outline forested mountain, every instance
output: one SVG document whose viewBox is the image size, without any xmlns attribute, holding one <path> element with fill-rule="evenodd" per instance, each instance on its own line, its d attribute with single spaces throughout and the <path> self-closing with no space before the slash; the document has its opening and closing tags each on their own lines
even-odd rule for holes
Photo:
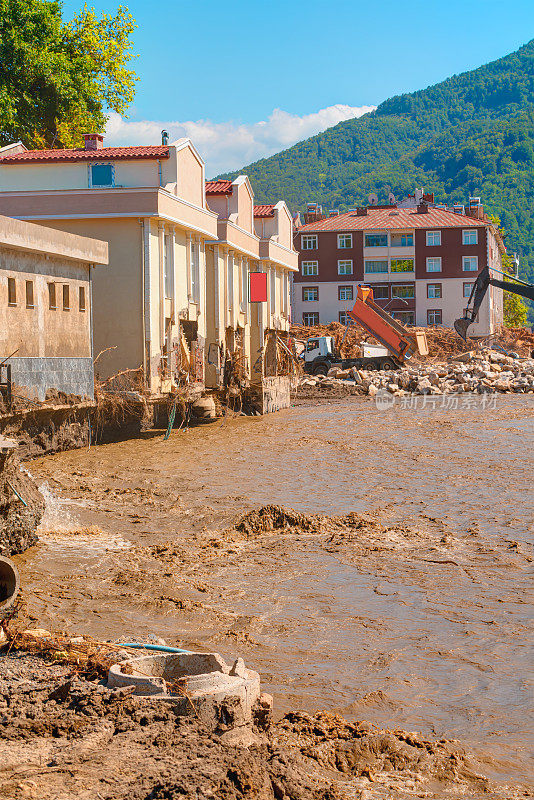
<svg viewBox="0 0 534 800">
<path fill-rule="evenodd" d="M 294 210 L 303 209 L 307 201 L 319 202 L 328 208 L 345 209 L 365 202 L 369 192 L 376 192 L 383 202 L 390 191 L 401 198 L 418 186 L 435 192 L 437 202 L 461 202 L 474 195 L 480 196 L 487 211 L 498 215 L 508 233 L 507 245 L 522 255 L 522 274 L 534 280 L 534 46 L 533 40 L 517 51 L 503 58 L 420 91 L 391 98 L 363 117 L 346 121 L 283 152 L 245 167 L 230 177 L 245 171 L 250 177 L 259 203 L 285 198 Z"/>
</svg>

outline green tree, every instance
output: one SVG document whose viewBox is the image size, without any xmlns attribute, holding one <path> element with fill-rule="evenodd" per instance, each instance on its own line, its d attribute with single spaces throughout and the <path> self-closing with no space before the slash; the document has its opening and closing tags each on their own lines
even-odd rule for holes
<svg viewBox="0 0 534 800">
<path fill-rule="evenodd" d="M 137 76 L 128 66 L 133 56 L 131 35 L 136 25 L 127 8 L 120 5 L 115 15 L 103 14 L 100 18 L 86 5 L 69 21 L 63 20 L 61 3 L 50 0 L 0 0 L 0 145 L 20 140 L 30 148 L 53 148 L 78 146 L 82 143 L 82 133 L 90 131 L 102 131 L 105 127 L 107 109 L 123 114 L 134 97 Z"/>
<path fill-rule="evenodd" d="M 527 326 L 529 311 L 529 307 L 519 295 L 503 290 L 503 323 L 505 327 L 515 328 L 519 328 Z M 513 275 L 515 271 L 514 263 L 508 253 L 502 255 L 502 262 L 503 272 L 508 274 L 511 277 L 504 276 L 505 282 L 513 283 Z M 503 239 L 506 237 L 506 233 L 502 226 L 500 218 L 495 215 L 489 215 L 492 222 L 499 231 Z"/>
<path fill-rule="evenodd" d="M 529 307 L 520 296 L 507 291 L 503 291 L 503 322 L 505 327 L 516 328 L 527 327 Z M 503 272 L 508 272 L 513 273 L 514 269 L 511 258 L 506 254 L 502 258 L 503 268 Z M 505 282 L 513 283 L 513 278 L 504 277 Z"/>
<path fill-rule="evenodd" d="M 503 294 L 503 308 L 504 326 L 512 328 L 521 328 L 527 326 L 528 316 L 528 308 L 520 296 L 504 291 Z"/>
</svg>

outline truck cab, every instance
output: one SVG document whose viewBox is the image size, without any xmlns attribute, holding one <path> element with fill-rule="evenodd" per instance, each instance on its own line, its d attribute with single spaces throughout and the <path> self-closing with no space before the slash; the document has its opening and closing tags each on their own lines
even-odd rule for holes
<svg viewBox="0 0 534 800">
<path fill-rule="evenodd" d="M 328 336 L 321 336 L 319 337 L 311 337 L 306 340 L 304 350 L 301 355 L 304 362 L 304 368 L 306 373 L 317 375 L 327 375 L 330 369 L 338 359 L 335 349 L 334 337 Z"/>
</svg>

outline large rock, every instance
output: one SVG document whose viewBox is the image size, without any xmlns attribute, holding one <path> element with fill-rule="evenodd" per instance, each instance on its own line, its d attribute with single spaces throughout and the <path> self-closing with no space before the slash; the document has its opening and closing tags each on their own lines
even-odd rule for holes
<svg viewBox="0 0 534 800">
<path fill-rule="evenodd" d="M 429 394 L 431 390 L 432 385 L 430 381 L 427 377 L 422 377 L 418 382 L 417 386 L 417 390 L 422 394 Z"/>
</svg>

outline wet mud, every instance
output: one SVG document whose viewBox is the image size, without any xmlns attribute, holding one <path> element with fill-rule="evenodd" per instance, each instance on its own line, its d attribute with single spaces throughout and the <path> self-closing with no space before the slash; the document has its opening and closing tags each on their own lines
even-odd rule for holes
<svg viewBox="0 0 534 800">
<path fill-rule="evenodd" d="M 225 419 L 203 428 L 175 431 L 166 443 L 157 431 L 131 441 L 54 455 L 29 464 L 48 501 L 37 545 L 18 558 L 28 617 L 49 630 L 80 631 L 101 638 L 155 634 L 174 644 L 220 652 L 228 661 L 237 654 L 261 674 L 263 688 L 274 695 L 276 718 L 295 711 L 340 713 L 348 720 L 365 720 L 381 728 L 411 730 L 430 740 L 460 740 L 487 780 L 532 787 L 532 565 L 533 561 L 532 448 L 534 408 L 530 397 L 502 396 L 496 409 L 378 409 L 366 398 L 338 399 L 335 403 L 303 404 L 270 417 Z M 475 796 L 474 784 L 461 795 L 428 788 L 429 797 Z"/>
<path fill-rule="evenodd" d="M 470 755 L 458 742 L 430 740 L 418 734 L 385 730 L 365 722 L 351 723 L 333 714 L 292 712 L 272 726 L 250 731 L 246 747 L 234 739 L 224 738 L 234 733 L 222 722 L 216 730 L 204 727 L 200 719 L 178 716 L 172 704 L 133 696 L 130 687 L 115 690 L 72 674 L 64 668 L 25 654 L 11 654 L 0 660 L 0 712 L 4 728 L 0 746 L 0 795 L 15 800 L 32 797 L 41 800 L 90 800 L 147 800 L 216 798 L 220 800 L 361 800 L 455 797 L 494 799 L 527 797 L 529 791 L 517 785 L 497 785 L 483 775 L 485 764 Z"/>
</svg>

